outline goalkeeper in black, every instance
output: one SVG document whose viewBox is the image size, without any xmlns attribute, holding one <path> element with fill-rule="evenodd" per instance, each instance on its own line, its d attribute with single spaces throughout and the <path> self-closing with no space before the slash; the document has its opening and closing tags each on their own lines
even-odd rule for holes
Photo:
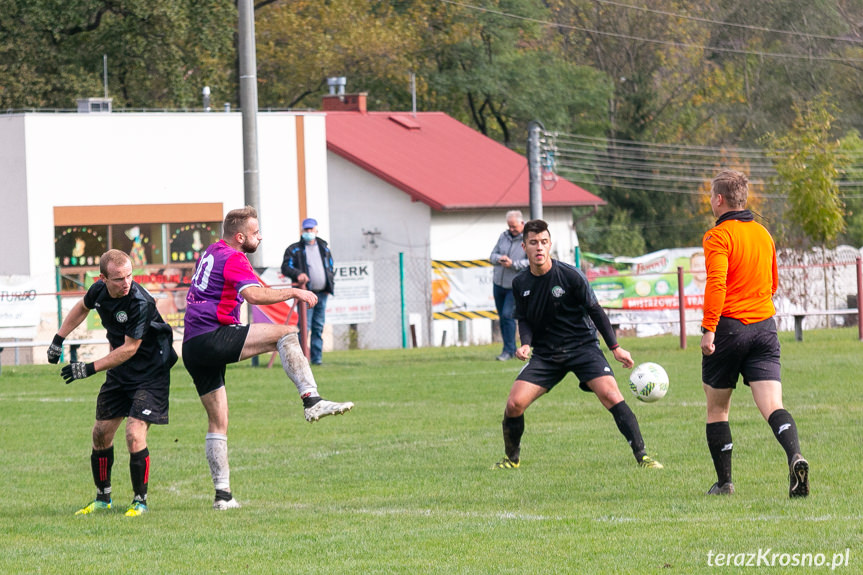
<svg viewBox="0 0 863 575">
<path fill-rule="evenodd" d="M 524 249 L 529 261 L 529 269 L 522 271 L 513 279 L 513 293 L 521 343 L 515 354 L 522 361 L 528 360 L 513 384 L 507 401 L 502 424 L 505 457 L 494 465 L 498 469 L 514 469 L 520 466 L 520 442 L 525 429 L 524 412 L 533 402 L 553 388 L 570 372 L 576 374 L 581 390 L 593 392 L 613 417 L 618 428 L 629 444 L 639 467 L 662 468 L 661 464 L 647 454 L 636 417 L 623 399 L 612 371 L 600 348 L 597 336 L 598 330 L 616 359 L 627 369 L 634 365 L 630 354 L 617 343 L 614 331 L 586 278 L 578 269 L 551 258 L 551 239 L 547 223 L 542 220 L 531 220 L 525 224 L 523 232 Z"/>
<path fill-rule="evenodd" d="M 147 435 L 150 424 L 167 424 L 170 370 L 178 358 L 172 347 L 172 331 L 157 311 L 154 299 L 145 289 L 132 280 L 132 264 L 127 253 L 112 249 L 101 256 L 100 263 L 100 277 L 73 308 L 63 322 L 48 350 L 48 362 L 58 363 L 64 339 L 85 320 L 90 310 L 96 310 L 106 331 L 111 350 L 107 355 L 91 363 L 75 362 L 62 367 L 61 374 L 67 384 L 93 375 L 97 372 L 105 372 L 106 379 L 98 394 L 92 438 L 91 468 L 97 492 L 96 499 L 75 514 L 84 515 L 110 510 L 112 504 L 111 471 L 114 459 L 113 439 L 122 421 L 126 418 L 126 440 L 130 455 L 129 465 L 134 498 L 125 515 L 130 517 L 139 516 L 147 512 L 147 494 L 150 466 Z"/>
</svg>

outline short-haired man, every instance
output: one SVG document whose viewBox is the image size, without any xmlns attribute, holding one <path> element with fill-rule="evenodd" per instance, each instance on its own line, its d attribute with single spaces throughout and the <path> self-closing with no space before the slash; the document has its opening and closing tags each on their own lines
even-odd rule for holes
<svg viewBox="0 0 863 575">
<path fill-rule="evenodd" d="M 616 359 L 627 369 L 635 365 L 630 354 L 617 343 L 615 332 L 583 273 L 576 268 L 551 258 L 551 239 L 547 224 L 544 220 L 531 220 L 525 224 L 523 231 L 524 247 L 530 266 L 514 278 L 515 316 L 519 323 L 521 345 L 516 352 L 516 358 L 529 363 L 520 371 L 510 390 L 502 423 L 505 457 L 494 465 L 499 469 L 514 469 L 520 466 L 520 444 L 524 429 L 524 411 L 537 399 L 552 389 L 570 372 L 575 374 L 583 391 L 592 391 L 613 417 L 618 429 L 627 441 L 639 467 L 662 468 L 661 464 L 647 454 L 637 420 L 621 395 L 612 371 L 599 346 L 597 329 Z"/>
<path fill-rule="evenodd" d="M 522 232 L 524 225 L 522 212 L 518 210 L 512 210 L 506 213 L 507 230 L 501 233 L 496 244 L 491 253 L 489 259 L 493 266 L 493 295 L 498 316 L 503 346 L 502 352 L 495 358 L 500 361 L 504 361 L 514 358 L 516 349 L 516 323 L 514 317 L 514 303 L 512 285 L 513 278 L 520 272 L 528 267 L 528 261 L 523 248 L 523 239 Z"/>
<path fill-rule="evenodd" d="M 263 287 L 245 255 L 255 252 L 262 239 L 256 210 L 250 206 L 228 212 L 224 221 L 222 239 L 206 248 L 199 260 L 188 292 L 183 349 L 184 363 L 192 378 L 208 417 L 208 432 L 205 439 L 207 457 L 215 489 L 214 510 L 224 510 L 241 506 L 231 493 L 227 448 L 228 406 L 225 385 L 226 365 L 278 350 L 283 368 L 296 387 L 303 402 L 306 420 L 312 422 L 326 416 L 344 413 L 354 407 L 352 402 L 336 403 L 321 398 L 309 365 L 300 347 L 295 326 L 263 323 L 240 324 L 240 310 L 244 300 L 254 305 L 268 305 L 296 298 L 313 307 L 318 298 L 310 291 L 290 288 L 278 289 Z"/>
<path fill-rule="evenodd" d="M 782 398 L 780 352 L 772 298 L 778 287 L 778 268 L 774 242 L 768 231 L 754 220 L 753 213 L 745 208 L 748 195 L 748 180 L 744 173 L 724 169 L 713 179 L 709 201 L 717 223 L 703 237 L 707 274 L 702 325 L 702 378 L 707 407 L 706 436 L 718 480 L 707 492 L 713 495 L 726 495 L 734 493 L 731 473 L 732 439 L 729 422 L 731 396 L 741 373 L 745 384 L 751 388 L 754 401 L 786 453 L 790 479 L 789 497 L 803 497 L 809 494 L 809 465 L 800 453 L 798 434 L 794 418 L 783 407 Z"/>
<path fill-rule="evenodd" d="M 318 236 L 318 222 L 313 218 L 307 218 L 301 223 L 302 231 L 300 241 L 290 245 L 284 253 L 281 269 L 282 274 L 300 284 L 300 286 L 313 292 L 318 297 L 318 304 L 308 310 L 307 317 L 307 326 L 310 336 L 310 360 L 313 365 L 320 365 L 322 361 L 323 342 L 322 335 L 325 322 L 326 305 L 328 296 L 333 295 L 335 278 L 333 257 L 327 242 Z"/>
<path fill-rule="evenodd" d="M 91 363 L 77 362 L 63 366 L 61 373 L 67 384 L 102 371 L 106 372 L 106 380 L 99 391 L 92 437 L 91 469 L 97 492 L 96 499 L 75 513 L 85 515 L 108 510 L 112 505 L 111 471 L 114 459 L 113 439 L 122 421 L 126 417 L 126 439 L 130 457 L 129 465 L 134 498 L 124 515 L 139 516 L 148 511 L 147 495 L 150 464 L 147 435 L 150 424 L 168 424 L 170 369 L 178 360 L 172 346 L 172 329 L 159 315 L 154 298 L 142 287 L 132 280 L 132 265 L 129 256 L 121 251 L 112 249 L 100 257 L 100 277 L 74 306 L 63 322 L 47 352 L 49 363 L 57 363 L 61 355 L 63 340 L 86 319 L 90 310 L 96 310 L 106 331 L 111 350 L 107 355 Z"/>
</svg>

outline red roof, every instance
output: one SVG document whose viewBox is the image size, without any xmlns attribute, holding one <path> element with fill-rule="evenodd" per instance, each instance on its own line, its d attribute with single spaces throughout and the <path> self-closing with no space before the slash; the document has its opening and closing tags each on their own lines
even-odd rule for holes
<svg viewBox="0 0 863 575">
<path fill-rule="evenodd" d="M 441 112 L 419 112 L 415 115 L 404 112 L 384 112 L 328 111 L 326 123 L 327 146 L 329 150 L 375 175 L 436 210 L 451 210 L 502 207 L 529 207 L 529 176 L 526 158 Z M 603 200 L 578 186 L 561 178 L 552 189 L 542 189 L 543 206 L 581 206 L 606 204 Z"/>
</svg>

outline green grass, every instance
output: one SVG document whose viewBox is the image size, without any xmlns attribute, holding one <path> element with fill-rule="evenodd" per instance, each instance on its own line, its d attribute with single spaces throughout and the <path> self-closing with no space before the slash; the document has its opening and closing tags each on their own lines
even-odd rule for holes
<svg viewBox="0 0 863 575">
<path fill-rule="evenodd" d="M 740 568 L 708 566 L 708 553 L 825 553 L 827 561 L 850 548 L 847 573 L 863 571 L 863 505 L 861 501 L 863 405 L 861 386 L 863 350 L 854 329 L 807 331 L 805 343 L 783 336 L 785 405 L 795 417 L 812 471 L 812 495 L 805 500 L 788 500 L 785 456 L 742 384 L 732 402 L 735 496 L 720 498 L 703 495 L 715 478 L 704 437 L 704 402 L 700 382 L 700 349 L 694 336 L 683 351 L 674 337 L 623 340 L 637 362 L 655 361 L 665 366 L 672 380 L 670 393 L 659 404 L 640 404 L 626 390 L 626 370 L 616 369 L 627 399 L 638 417 L 649 449 L 667 468 L 660 471 L 638 469 L 610 415 L 570 377 L 527 411 L 520 470 L 494 472 L 490 467 L 502 454 L 500 423 L 504 402 L 521 362 L 495 362 L 496 347 L 328 353 L 316 374 L 323 396 L 357 403 L 353 413 L 307 424 L 295 391 L 280 369 L 229 367 L 231 485 L 244 508 L 222 513 L 212 511 L 212 485 L 204 455 L 205 414 L 183 367 L 173 373 L 170 425 L 150 428 L 150 514 L 133 520 L 122 515 L 132 496 L 123 433 L 117 435 L 114 473 L 115 510 L 104 516 L 75 517 L 72 513 L 95 495 L 89 469 L 90 434 L 100 376 L 65 386 L 55 366 L 3 366 L 0 382 L 0 573 L 232 573 L 727 573 Z M 788 572 L 761 565 L 757 573 Z"/>
</svg>

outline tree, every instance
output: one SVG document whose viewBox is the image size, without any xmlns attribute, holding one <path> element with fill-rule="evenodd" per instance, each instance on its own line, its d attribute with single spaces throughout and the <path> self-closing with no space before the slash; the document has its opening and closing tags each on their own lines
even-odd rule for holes
<svg viewBox="0 0 863 575">
<path fill-rule="evenodd" d="M 790 130 L 781 137 L 771 133 L 768 137 L 770 154 L 774 161 L 777 173 L 774 189 L 786 195 L 788 201 L 786 219 L 803 233 L 804 239 L 823 247 L 833 244 L 845 227 L 844 206 L 839 193 L 838 181 L 840 169 L 844 163 L 843 157 L 838 152 L 840 143 L 831 136 L 831 128 L 837 108 L 829 102 L 829 95 L 825 93 L 810 102 L 794 105 L 796 118 Z"/>
<path fill-rule="evenodd" d="M 191 0 L 187 2 L 168 0 L 76 0 L 64 2 L 53 0 L 0 0 L 0 108 L 49 107 L 73 109 L 77 98 L 103 95 L 102 74 L 103 54 L 108 56 L 108 85 L 115 107 L 183 107 L 199 105 L 201 90 L 205 84 L 213 87 L 214 97 L 234 92 L 230 84 L 232 37 L 236 24 L 236 11 L 231 0 Z"/>
</svg>

